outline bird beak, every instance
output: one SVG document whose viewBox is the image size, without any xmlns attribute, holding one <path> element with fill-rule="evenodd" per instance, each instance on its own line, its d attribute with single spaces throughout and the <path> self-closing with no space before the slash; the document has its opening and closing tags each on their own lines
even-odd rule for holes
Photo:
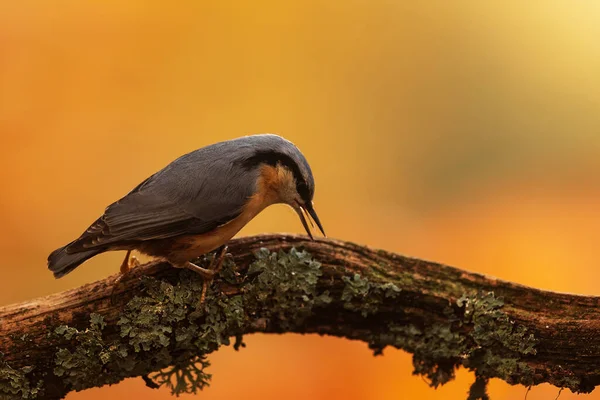
<svg viewBox="0 0 600 400">
<path fill-rule="evenodd" d="M 327 236 L 326 235 L 321 223 L 315 210 L 314 209 L 312 204 L 306 206 L 306 211 L 314 221 L 323 235 L 325 237 Z"/>
<path fill-rule="evenodd" d="M 314 227 L 312 223 L 313 219 L 319 229 L 326 238 L 324 230 L 316 212 L 311 204 L 309 205 L 294 207 L 294 208 L 298 215 L 303 225 L 303 226 L 310 238 L 314 240 L 314 238 L 308 224 L 309 221 Z"/>
<path fill-rule="evenodd" d="M 311 240 L 315 240 L 310 229 L 308 225 L 307 220 L 304 214 L 305 210 L 301 207 L 294 207 L 294 209 L 297 213 L 302 223 L 304 228 L 311 239 Z"/>
</svg>

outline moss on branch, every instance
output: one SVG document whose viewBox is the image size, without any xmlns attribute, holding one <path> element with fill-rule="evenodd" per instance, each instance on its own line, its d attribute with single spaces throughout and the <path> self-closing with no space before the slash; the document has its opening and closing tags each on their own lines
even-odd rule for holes
<svg viewBox="0 0 600 400">
<path fill-rule="evenodd" d="M 486 398 L 485 386 L 489 378 L 497 377 L 513 384 L 533 385 L 547 380 L 577 392 L 587 390 L 590 377 L 565 369 L 560 377 L 548 379 L 553 373 L 540 371 L 536 357 L 541 342 L 536 336 L 536 327 L 530 327 L 520 315 L 513 312 L 514 304 L 507 311 L 502 289 L 456 281 L 440 282 L 427 286 L 429 277 L 387 266 L 378 259 L 358 269 L 326 262 L 327 268 L 311 252 L 291 246 L 272 251 L 264 247 L 253 249 L 251 258 L 246 257 L 238 263 L 228 256 L 219 278 L 212 283 L 204 304 L 198 304 L 202 288 L 202 279 L 191 271 L 174 269 L 137 277 L 134 294 L 115 307 L 104 306 L 94 312 L 72 317 L 68 323 L 46 317 L 46 325 L 51 329 L 44 339 L 52 343 L 52 353 L 46 362 L 23 366 L 20 358 L 0 359 L 0 398 L 39 399 L 60 398 L 69 392 L 118 382 L 127 377 L 141 376 L 150 387 L 168 386 L 174 394 L 195 393 L 208 385 L 210 380 L 208 355 L 225 344 L 241 347 L 243 334 L 258 332 L 279 332 L 322 333 L 362 340 L 378 355 L 389 345 L 413 353 L 414 374 L 422 375 L 434 388 L 453 379 L 457 368 L 464 367 L 474 371 L 477 378 L 468 398 Z M 435 292 L 445 286 L 447 292 Z M 419 286 L 435 289 L 418 290 Z"/>
</svg>

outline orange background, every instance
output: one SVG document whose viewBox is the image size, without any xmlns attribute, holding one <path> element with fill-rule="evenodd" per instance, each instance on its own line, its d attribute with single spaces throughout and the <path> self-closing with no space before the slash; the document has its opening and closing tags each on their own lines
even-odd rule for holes
<svg viewBox="0 0 600 400">
<path fill-rule="evenodd" d="M 191 1 L 187 2 L 109 1 L 20 1 L 0 3 L 0 269 L 0 305 L 16 302 L 77 286 L 116 273 L 122 253 L 100 255 L 64 279 L 54 280 L 44 263 L 48 252 L 78 236 L 108 205 L 175 157 L 213 142 L 253 133 L 278 132 L 296 143 L 310 160 L 317 182 L 315 205 L 330 236 L 434 260 L 545 289 L 600 295 L 597 253 L 600 234 L 600 27 L 598 2 L 409 2 L 378 0 L 318 1 Z M 246 337 L 248 347 L 237 353 L 228 347 L 212 355 L 213 385 L 201 393 L 202 399 L 427 399 L 464 399 L 473 375 L 461 370 L 456 380 L 435 391 L 420 378 L 411 376 L 410 355 L 391 349 L 375 359 L 364 343 L 312 336 L 254 336 Z M 118 385 L 69 395 L 67 400 L 117 398 L 171 399 L 167 390 L 148 390 L 140 379 L 130 379 Z M 303 230 L 293 211 L 277 205 L 263 212 L 241 234 Z M 526 389 L 494 380 L 489 390 L 494 400 L 524 398 Z M 528 400 L 555 398 L 559 389 L 544 384 L 531 389 Z M 600 399 L 600 392 L 578 397 L 565 390 L 561 398 Z"/>
</svg>

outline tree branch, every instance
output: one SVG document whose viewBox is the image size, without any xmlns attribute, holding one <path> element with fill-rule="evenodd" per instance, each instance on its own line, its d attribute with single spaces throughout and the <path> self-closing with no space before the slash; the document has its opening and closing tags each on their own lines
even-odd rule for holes
<svg viewBox="0 0 600 400">
<path fill-rule="evenodd" d="M 127 377 L 142 376 L 149 386 L 169 385 L 176 393 L 200 389 L 208 383 L 206 355 L 235 337 L 238 348 L 243 334 L 258 332 L 277 333 L 289 332 L 325 334 L 365 341 L 377 355 L 388 345 L 414 353 L 415 374 L 422 374 L 433 387 L 453 379 L 456 367 L 463 366 L 475 371 L 477 378 L 469 398 L 484 396 L 487 379 L 497 377 L 513 384 L 533 385 L 546 382 L 578 392 L 591 392 L 600 381 L 600 297 L 582 296 L 543 291 L 434 263 L 334 240 L 308 241 L 304 236 L 264 235 L 233 240 L 228 247 L 233 257 L 212 284 L 205 302 L 198 307 L 203 280 L 193 274 L 156 261 L 136 268 L 115 287 L 114 276 L 64 292 L 0 309 L 0 398 L 59 399 L 71 391 L 115 383 Z"/>
</svg>

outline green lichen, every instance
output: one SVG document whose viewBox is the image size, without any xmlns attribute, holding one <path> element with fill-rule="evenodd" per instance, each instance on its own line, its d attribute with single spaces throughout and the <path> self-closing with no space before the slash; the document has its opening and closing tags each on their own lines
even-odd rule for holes
<svg viewBox="0 0 600 400">
<path fill-rule="evenodd" d="M 384 348 L 389 345 L 411 352 L 413 356 L 414 373 L 425 377 L 434 388 L 454 378 L 454 372 L 459 362 L 460 357 L 466 349 L 465 338 L 452 327 L 452 318 L 446 318 L 444 323 L 439 323 L 426 326 L 419 326 L 398 322 L 391 319 L 385 328 L 380 331 L 373 333 L 369 339 L 369 346 L 376 355 L 381 354 Z M 391 282 L 381 283 L 369 279 L 358 274 L 341 278 L 345 284 L 340 299 L 345 310 L 359 313 L 365 318 L 376 316 L 384 310 L 383 306 L 389 307 L 389 300 L 397 297 L 403 292 L 398 286 Z M 453 313 L 452 309 L 448 308 L 447 312 Z"/>
<path fill-rule="evenodd" d="M 389 322 L 386 330 L 380 333 L 373 334 L 370 341 L 370 347 L 375 350 L 375 354 L 380 354 L 385 346 L 390 345 L 413 353 L 414 374 L 424 376 L 432 387 L 437 387 L 453 379 L 455 375 L 455 371 L 460 359 L 466 348 L 465 339 L 460 333 L 454 331 L 451 324 L 440 323 L 421 328 L 411 324 L 404 324 L 393 322 Z"/>
<path fill-rule="evenodd" d="M 72 345 L 59 347 L 55 355 L 54 373 L 63 379 L 71 389 L 78 390 L 103 384 L 117 382 L 128 376 L 143 375 L 147 385 L 154 387 L 163 385 L 171 389 L 173 394 L 194 393 L 208 385 L 211 376 L 205 371 L 209 364 L 206 355 L 222 346 L 231 344 L 231 337 L 235 338 L 235 349 L 243 346 L 242 333 L 247 330 L 251 319 L 248 313 L 259 304 L 269 303 L 268 311 L 263 316 L 266 324 L 275 324 L 285 330 L 296 328 L 312 314 L 312 309 L 330 303 L 332 299 L 328 292 L 318 293 L 316 284 L 321 274 L 321 265 L 307 253 L 293 248 L 288 252 L 273 253 L 263 248 L 255 254 L 257 260 L 251 264 L 245 278 L 240 278 L 232 261 L 227 259 L 219 276 L 227 282 L 241 288 L 241 293 L 229 296 L 210 286 L 204 304 L 198 305 L 204 283 L 198 275 L 186 270 L 181 271 L 177 280 L 173 282 L 147 277 L 142 278 L 144 292 L 128 301 L 116 325 L 118 332 L 106 332 L 106 325 L 101 315 L 91 314 L 88 328 L 78 329 L 64 325 L 57 328 L 52 335 Z M 149 376 L 152 371 L 159 371 Z"/>
<path fill-rule="evenodd" d="M 197 356 L 190 359 L 186 360 L 164 369 L 153 375 L 150 379 L 159 387 L 164 386 L 171 390 L 171 392 L 177 396 L 181 394 L 196 394 L 210 383 L 211 375 L 206 373 L 205 370 L 210 364 L 205 356 Z"/>
<path fill-rule="evenodd" d="M 91 313 L 88 326 L 76 328 L 64 325 L 58 327 L 50 336 L 58 341 L 54 371 L 71 389 L 77 390 L 109 383 L 115 383 L 129 376 L 143 376 L 149 387 L 166 386 L 175 394 L 194 393 L 208 385 L 211 377 L 206 371 L 209 364 L 206 356 L 224 345 L 230 345 L 233 337 L 235 349 L 243 346 L 242 333 L 249 331 L 299 331 L 308 318 L 312 317 L 316 308 L 332 303 L 368 323 L 373 318 L 372 333 L 366 338 L 377 355 L 388 345 L 413 353 L 414 373 L 425 377 L 434 388 L 454 379 L 456 368 L 462 365 L 476 371 L 477 376 L 496 376 L 509 381 L 516 375 L 525 384 L 532 374 L 522 357 L 535 354 L 536 339 L 522 326 L 511 321 L 503 309 L 503 301 L 491 293 L 467 293 L 445 308 L 440 316 L 439 305 L 432 304 L 431 315 L 420 321 L 410 318 L 404 319 L 392 302 L 406 294 L 398 287 L 404 284 L 393 277 L 387 283 L 377 274 L 368 277 L 357 274 L 343 277 L 344 289 L 331 293 L 320 289 L 321 265 L 308 253 L 293 248 L 289 251 L 271 252 L 264 248 L 255 253 L 255 260 L 241 276 L 228 257 L 219 277 L 236 289 L 225 295 L 215 282 L 210 286 L 204 304 L 198 304 L 203 288 L 203 281 L 198 275 L 186 270 L 180 271 L 175 280 L 161 280 L 149 277 L 142 278 L 144 290 L 127 303 L 115 324 L 108 328 L 102 316 Z M 1 370 L 0 394 L 6 384 L 24 398 L 34 398 L 40 387 L 32 389 L 25 371 L 15 371 L 13 375 Z M 485 381 L 478 378 L 472 389 L 472 396 L 485 394 Z M 392 308 L 394 318 L 386 318 Z M 253 314 L 260 309 L 260 318 Z M 10 368 L 1 363 L 0 368 Z"/>
<path fill-rule="evenodd" d="M 358 274 L 355 274 L 351 277 L 345 276 L 341 278 L 345 284 L 342 294 L 341 299 L 344 303 L 344 308 L 351 311 L 356 311 L 361 313 L 363 317 L 367 317 L 368 315 L 377 313 L 382 303 L 384 298 L 394 298 L 402 291 L 396 285 L 390 282 L 383 284 L 372 282 Z"/>
<path fill-rule="evenodd" d="M 493 292 L 472 296 L 464 295 L 460 298 L 456 302 L 459 307 L 464 308 L 463 323 L 473 323 L 473 328 L 471 335 L 476 344 L 482 347 L 491 347 L 498 343 L 510 350 L 522 355 L 532 354 L 536 354 L 535 346 L 537 342 L 533 334 L 527 334 L 527 328 L 521 325 L 518 325 L 511 321 L 502 308 L 504 304 L 503 300 L 495 297 Z"/>
<path fill-rule="evenodd" d="M 115 353 L 112 348 L 107 347 L 102 337 L 102 330 L 106 325 L 102 316 L 93 312 L 90 316 L 90 324 L 88 328 L 81 330 L 64 325 L 57 327 L 54 332 L 57 337 L 62 338 L 68 341 L 75 341 L 77 344 L 73 351 L 66 348 L 59 348 L 55 355 L 55 366 L 53 372 L 76 390 L 80 390 L 85 388 L 92 383 L 101 383 L 107 364 L 115 357 Z"/>
<path fill-rule="evenodd" d="M 285 330 L 300 326 L 312 313 L 313 307 L 319 307 L 330 303 L 332 299 L 329 292 L 317 293 L 317 282 L 322 273 L 320 263 L 313 260 L 309 253 L 292 248 L 289 252 L 283 252 L 273 253 L 266 249 L 262 249 L 255 254 L 257 260 L 249 267 L 248 275 L 258 275 L 258 279 L 244 287 L 245 298 L 251 306 L 260 303 L 264 305 L 266 319 L 277 322 L 280 327 Z"/>
<path fill-rule="evenodd" d="M 502 299 L 496 298 L 493 292 L 469 296 L 464 295 L 457 300 L 457 305 L 464 310 L 463 317 L 461 324 L 472 324 L 473 328 L 468 335 L 473 344 L 470 348 L 466 359 L 462 364 L 486 376 L 496 376 L 510 382 L 515 375 L 519 375 L 521 383 L 528 385 L 533 382 L 531 368 L 524 362 L 520 361 L 524 356 L 536 354 L 535 346 L 537 342 L 533 334 L 527 332 L 527 328 L 512 321 L 502 309 L 504 304 Z"/>
<path fill-rule="evenodd" d="M 202 290 L 202 281 L 192 273 L 182 271 L 179 282 L 175 284 L 147 277 L 143 278 L 144 294 L 129 301 L 117 323 L 118 335 L 103 335 L 104 322 L 102 317 L 92 314 L 89 327 L 83 330 L 61 325 L 56 329 L 55 334 L 78 344 L 72 350 L 62 347 L 56 352 L 54 373 L 63 379 L 74 391 L 106 383 L 117 382 L 125 377 L 136 375 L 172 366 L 151 377 L 159 384 L 168 386 L 174 394 L 193 393 L 206 385 L 211 376 L 203 371 L 207 363 L 202 355 L 229 343 L 229 337 L 236 328 L 240 329 L 245 314 L 239 310 L 240 296 L 229 297 L 219 294 L 209 297 L 201 310 L 196 307 Z M 177 348 L 176 357 L 170 351 Z"/>
<path fill-rule="evenodd" d="M 575 376 L 571 373 L 565 373 L 563 370 L 562 374 L 563 374 L 558 380 L 556 384 L 556 386 L 563 388 L 565 387 L 573 389 L 579 388 L 581 383 L 581 378 Z"/>
<path fill-rule="evenodd" d="M 438 320 L 428 319 L 420 325 L 402 323 L 390 321 L 386 329 L 380 332 L 375 332 L 370 339 L 370 346 L 378 355 L 388 345 L 413 353 L 414 373 L 425 377 L 433 388 L 454 379 L 456 368 L 462 365 L 482 376 L 495 376 L 511 382 L 517 375 L 520 383 L 529 384 L 533 382 L 532 372 L 527 363 L 522 361 L 523 357 L 536 354 L 535 346 L 537 341 L 527 328 L 512 321 L 503 310 L 503 300 L 496 297 L 493 292 L 465 294 L 456 301 L 456 305 L 445 307 L 444 317 Z M 380 312 L 383 301 L 381 295 L 382 287 L 375 284 L 360 276 L 344 277 L 346 284 L 341 297 L 346 309 L 361 313 L 364 318 Z M 387 292 L 392 296 L 400 291 Z M 478 380 L 476 384 L 481 385 L 482 380 Z"/>
<path fill-rule="evenodd" d="M 453 330 L 450 324 L 434 325 L 423 331 L 416 341 L 413 353 L 413 363 L 414 369 L 413 373 L 425 377 L 429 382 L 431 386 L 435 388 L 448 382 L 454 379 L 457 361 L 465 349 L 465 339 L 458 333 Z"/>
<path fill-rule="evenodd" d="M 191 302 L 191 296 L 196 290 L 190 290 L 190 285 L 180 283 L 176 285 L 163 281 L 159 281 L 153 278 L 144 277 L 143 282 L 147 291 L 144 296 L 136 296 L 127 304 L 117 324 L 120 328 L 120 334 L 135 352 L 159 350 L 170 345 L 173 325 L 185 320 L 187 316 L 186 303 Z"/>
<path fill-rule="evenodd" d="M 40 380 L 34 383 L 31 374 L 34 368 L 29 366 L 18 369 L 13 369 L 3 358 L 0 352 L 0 399 L 36 399 L 39 395 L 43 394 L 43 382 Z"/>
</svg>

